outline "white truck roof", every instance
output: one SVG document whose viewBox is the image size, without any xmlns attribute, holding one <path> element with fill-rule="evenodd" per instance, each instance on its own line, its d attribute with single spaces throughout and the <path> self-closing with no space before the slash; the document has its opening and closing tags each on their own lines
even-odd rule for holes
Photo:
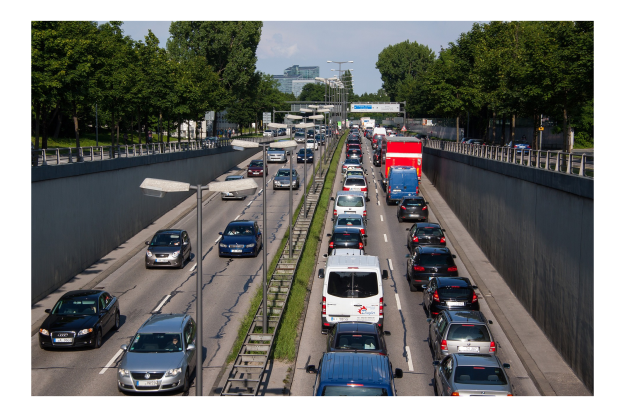
<svg viewBox="0 0 625 417">
<path fill-rule="evenodd" d="M 366 268 L 368 269 L 373 268 L 380 269 L 379 260 L 377 256 L 365 255 L 332 255 L 327 258 L 326 268 L 334 270 L 349 269 Z"/>
</svg>

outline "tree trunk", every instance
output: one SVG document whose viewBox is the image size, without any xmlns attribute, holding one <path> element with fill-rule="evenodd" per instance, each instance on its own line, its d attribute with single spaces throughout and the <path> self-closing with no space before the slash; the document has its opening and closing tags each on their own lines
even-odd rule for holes
<svg viewBox="0 0 625 417">
<path fill-rule="evenodd" d="M 56 141 L 58 138 L 62 122 L 62 115 L 59 109 L 57 104 L 57 110 L 56 108 L 57 116 L 57 123 L 54 134 L 54 140 Z"/>
<path fill-rule="evenodd" d="M 537 129 L 540 124 L 539 121 L 539 115 L 535 112 L 534 111 L 533 118 L 534 122 L 533 127 L 532 149 L 537 150 L 538 150 L 538 131 Z"/>
<path fill-rule="evenodd" d="M 516 113 L 513 113 L 511 117 L 511 134 L 510 136 L 512 141 L 514 142 L 515 140 L 515 133 L 516 127 L 515 122 L 516 124 Z"/>
<path fill-rule="evenodd" d="M 159 142 L 163 142 L 162 127 L 162 113 L 163 112 L 159 111 Z"/>
<path fill-rule="evenodd" d="M 570 136 L 571 138 L 570 132 L 570 125 L 568 121 L 568 116 L 566 106 L 563 111 L 563 148 L 564 152 L 566 152 L 570 153 L 572 149 L 571 150 Z"/>
<path fill-rule="evenodd" d="M 456 142 L 459 143 L 459 116 L 457 116 L 456 119 Z"/>
<path fill-rule="evenodd" d="M 170 143 L 170 120 L 168 116 L 167 127 L 167 143 Z"/>
<path fill-rule="evenodd" d="M 139 111 L 137 114 L 137 127 L 138 139 L 140 146 L 142 143 L 141 130 L 140 119 L 141 121 Z"/>
<path fill-rule="evenodd" d="M 177 132 L 178 139 L 178 143 L 182 142 L 181 141 L 181 121 L 179 117 L 178 120 L 178 124 L 177 128 L 178 134 Z"/>
<path fill-rule="evenodd" d="M 112 112 L 111 123 L 111 158 L 115 158 L 115 150 L 114 146 L 115 142 L 115 111 L 113 108 Z"/>
<path fill-rule="evenodd" d="M 501 142 L 502 146 L 504 146 L 506 141 L 505 134 L 505 125 L 506 125 L 505 121 L 505 117 L 502 117 L 500 121 L 501 121 Z"/>
<path fill-rule="evenodd" d="M 35 140 L 34 149 L 36 150 L 40 149 L 39 146 L 39 127 L 41 115 L 41 105 L 38 101 L 35 107 Z"/>
<path fill-rule="evenodd" d="M 496 143 L 496 113 L 493 109 L 492 116 L 492 133 L 491 138 L 492 136 L 492 141 L 491 141 L 493 145 Z"/>
</svg>

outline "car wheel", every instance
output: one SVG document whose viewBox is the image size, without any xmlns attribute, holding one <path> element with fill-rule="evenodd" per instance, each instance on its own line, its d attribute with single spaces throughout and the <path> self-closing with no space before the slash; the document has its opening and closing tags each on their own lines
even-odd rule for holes
<svg viewBox="0 0 625 417">
<path fill-rule="evenodd" d="M 433 383 L 434 391 L 435 396 L 439 396 L 438 390 L 436 382 L 436 371 L 434 371 L 433 379 Z"/>
<path fill-rule="evenodd" d="M 258 247 L 256 251 L 254 253 L 254 257 L 257 257 L 260 251 L 260 247 Z"/>
<path fill-rule="evenodd" d="M 146 262 L 145 265 L 145 269 L 150 269 L 150 268 Z"/>
<path fill-rule="evenodd" d="M 179 264 L 178 269 L 183 269 L 185 264 L 185 258 L 183 255 L 182 258 L 180 262 L 180 266 Z"/>
<path fill-rule="evenodd" d="M 96 333 L 95 341 L 93 347 L 93 349 L 98 349 L 101 347 L 102 341 L 102 334 L 101 329 L 98 329 Z"/>
<path fill-rule="evenodd" d="M 410 278 L 408 278 L 409 282 L 409 288 L 411 292 L 418 292 L 418 288 L 414 286 L 414 285 L 411 281 L 410 283 Z"/>
<path fill-rule="evenodd" d="M 188 368 L 185 373 L 184 381 L 182 387 L 181 392 L 187 392 L 189 389 L 189 375 Z"/>
<path fill-rule="evenodd" d="M 116 330 L 118 330 L 120 327 L 120 314 L 118 309 L 115 315 L 115 320 L 113 329 Z"/>
<path fill-rule="evenodd" d="M 398 214 L 397 218 L 399 223 L 402 223 L 403 221 L 403 220 Z"/>
</svg>

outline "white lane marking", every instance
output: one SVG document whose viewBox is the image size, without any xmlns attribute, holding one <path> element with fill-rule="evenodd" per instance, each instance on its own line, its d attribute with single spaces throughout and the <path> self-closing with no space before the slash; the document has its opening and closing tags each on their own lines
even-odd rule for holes
<svg viewBox="0 0 625 417">
<path fill-rule="evenodd" d="M 401 310 L 401 305 L 399 297 L 397 293 L 395 293 L 396 302 L 397 304 L 398 310 Z"/>
<path fill-rule="evenodd" d="M 383 217 L 384 216 L 380 215 L 381 220 L 383 223 Z"/>
<path fill-rule="evenodd" d="M 216 244 L 221 238 L 221 236 L 218 238 L 217 239 L 215 242 Z"/>
<path fill-rule="evenodd" d="M 382 235 L 384 236 L 384 240 L 387 244 L 388 243 L 387 236 L 386 234 Z"/>
<path fill-rule="evenodd" d="M 168 294 L 163 300 L 157 307 L 153 312 L 157 312 L 160 311 L 160 310 L 165 303 L 165 302 L 172 296 Z"/>
<path fill-rule="evenodd" d="M 378 191 L 376 187 L 375 191 L 377 195 L 378 193 Z"/>
<path fill-rule="evenodd" d="M 380 205 L 380 201 L 378 199 L 377 204 L 378 205 Z"/>
<path fill-rule="evenodd" d="M 239 214 L 234 220 L 236 221 L 240 216 Z"/>
<path fill-rule="evenodd" d="M 393 271 L 393 266 L 392 261 L 391 259 L 387 259 L 388 261 L 390 270 Z"/>
<path fill-rule="evenodd" d="M 104 374 L 109 367 L 111 367 L 111 366 L 123 351 L 124 350 L 120 349 L 118 351 L 113 357 L 105 366 L 99 373 L 100 375 Z"/>
<path fill-rule="evenodd" d="M 190 268 L 190 272 L 192 272 L 196 269 L 197 265 L 197 263 L 195 264 Z"/>
<path fill-rule="evenodd" d="M 247 206 L 248 208 L 252 203 L 253 201 L 250 201 Z"/>
<path fill-rule="evenodd" d="M 414 370 L 411 357 L 409 346 L 406 346 L 405 349 L 406 349 L 408 366 L 410 372 L 413 372 Z"/>
<path fill-rule="evenodd" d="M 261 191 L 257 194 L 259 195 L 263 192 L 262 188 Z"/>
</svg>

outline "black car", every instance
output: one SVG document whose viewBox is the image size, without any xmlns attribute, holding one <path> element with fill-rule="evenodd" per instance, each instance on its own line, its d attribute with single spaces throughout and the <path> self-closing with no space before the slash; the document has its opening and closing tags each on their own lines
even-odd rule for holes
<svg viewBox="0 0 625 417">
<path fill-rule="evenodd" d="M 348 138 L 346 142 L 346 148 L 347 148 L 351 145 L 357 145 L 360 147 L 361 145 L 359 140 L 355 138 Z"/>
<path fill-rule="evenodd" d="M 148 246 L 145 257 L 145 265 L 146 269 L 153 267 L 173 267 L 183 269 L 186 260 L 190 258 L 191 252 L 191 243 L 188 234 L 185 230 L 177 229 L 166 229 L 157 231 L 151 240 L 144 243 Z"/>
<path fill-rule="evenodd" d="M 347 351 L 362 351 L 387 355 L 387 347 L 384 339 L 384 335 L 390 335 L 390 331 L 382 331 L 379 326 L 374 323 L 360 322 L 339 322 L 328 332 L 327 347 L 326 352 Z"/>
<path fill-rule="evenodd" d="M 437 315 L 443 310 L 469 310 L 480 311 L 477 295 L 474 290 L 477 286 L 472 285 L 468 278 L 462 277 L 437 277 L 429 281 L 423 293 L 423 307 L 426 311 L 429 317 Z"/>
<path fill-rule="evenodd" d="M 314 138 L 315 134 L 315 131 L 312 129 L 308 129 L 310 130 L 307 130 L 306 134 L 306 138 Z"/>
<path fill-rule="evenodd" d="M 314 161 L 314 152 L 312 149 L 308 149 L 300 148 L 297 154 L 297 163 L 303 163 L 305 162 L 304 158 L 305 159 L 304 155 L 306 154 L 306 163 L 313 163 Z"/>
<path fill-rule="evenodd" d="M 397 218 L 400 223 L 406 220 L 414 220 L 424 222 L 428 222 L 429 212 L 427 203 L 423 197 L 415 196 L 408 196 L 403 198 L 399 202 L 397 210 Z"/>
<path fill-rule="evenodd" d="M 326 235 L 330 237 L 327 254 L 331 254 L 333 249 L 360 249 L 364 251 L 365 241 L 367 234 L 363 235 L 359 231 L 352 228 L 344 227 L 334 227 L 333 233 Z"/>
<path fill-rule="evenodd" d="M 46 309 L 45 312 L 49 314 L 42 324 L 39 330 L 39 345 L 41 349 L 54 348 L 64 348 L 87 347 L 98 349 L 102 344 L 103 337 L 112 329 L 118 329 L 120 325 L 120 316 L 118 299 L 101 290 L 78 290 L 68 292 L 61 297 L 52 309 Z"/>
<path fill-rule="evenodd" d="M 350 148 L 347 153 L 347 158 L 353 158 L 358 159 L 362 164 L 363 156 L 362 152 L 360 149 L 356 148 Z"/>
<path fill-rule="evenodd" d="M 380 167 L 381 165 L 381 148 L 376 148 L 373 155 L 373 165 L 377 167 Z"/>
<path fill-rule="evenodd" d="M 410 286 L 410 291 L 418 291 L 424 285 L 428 284 L 428 281 L 435 277 L 458 277 L 458 269 L 453 259 L 457 256 L 451 254 L 449 248 L 445 247 L 427 247 L 417 246 L 412 254 L 408 256 L 406 276 Z"/>
<path fill-rule="evenodd" d="M 446 239 L 444 235 L 445 229 L 442 229 L 439 224 L 433 223 L 417 222 L 412 227 L 405 230 L 409 231 L 407 238 L 407 246 L 412 253 L 417 246 L 434 246 L 441 247 L 446 246 Z"/>
</svg>

